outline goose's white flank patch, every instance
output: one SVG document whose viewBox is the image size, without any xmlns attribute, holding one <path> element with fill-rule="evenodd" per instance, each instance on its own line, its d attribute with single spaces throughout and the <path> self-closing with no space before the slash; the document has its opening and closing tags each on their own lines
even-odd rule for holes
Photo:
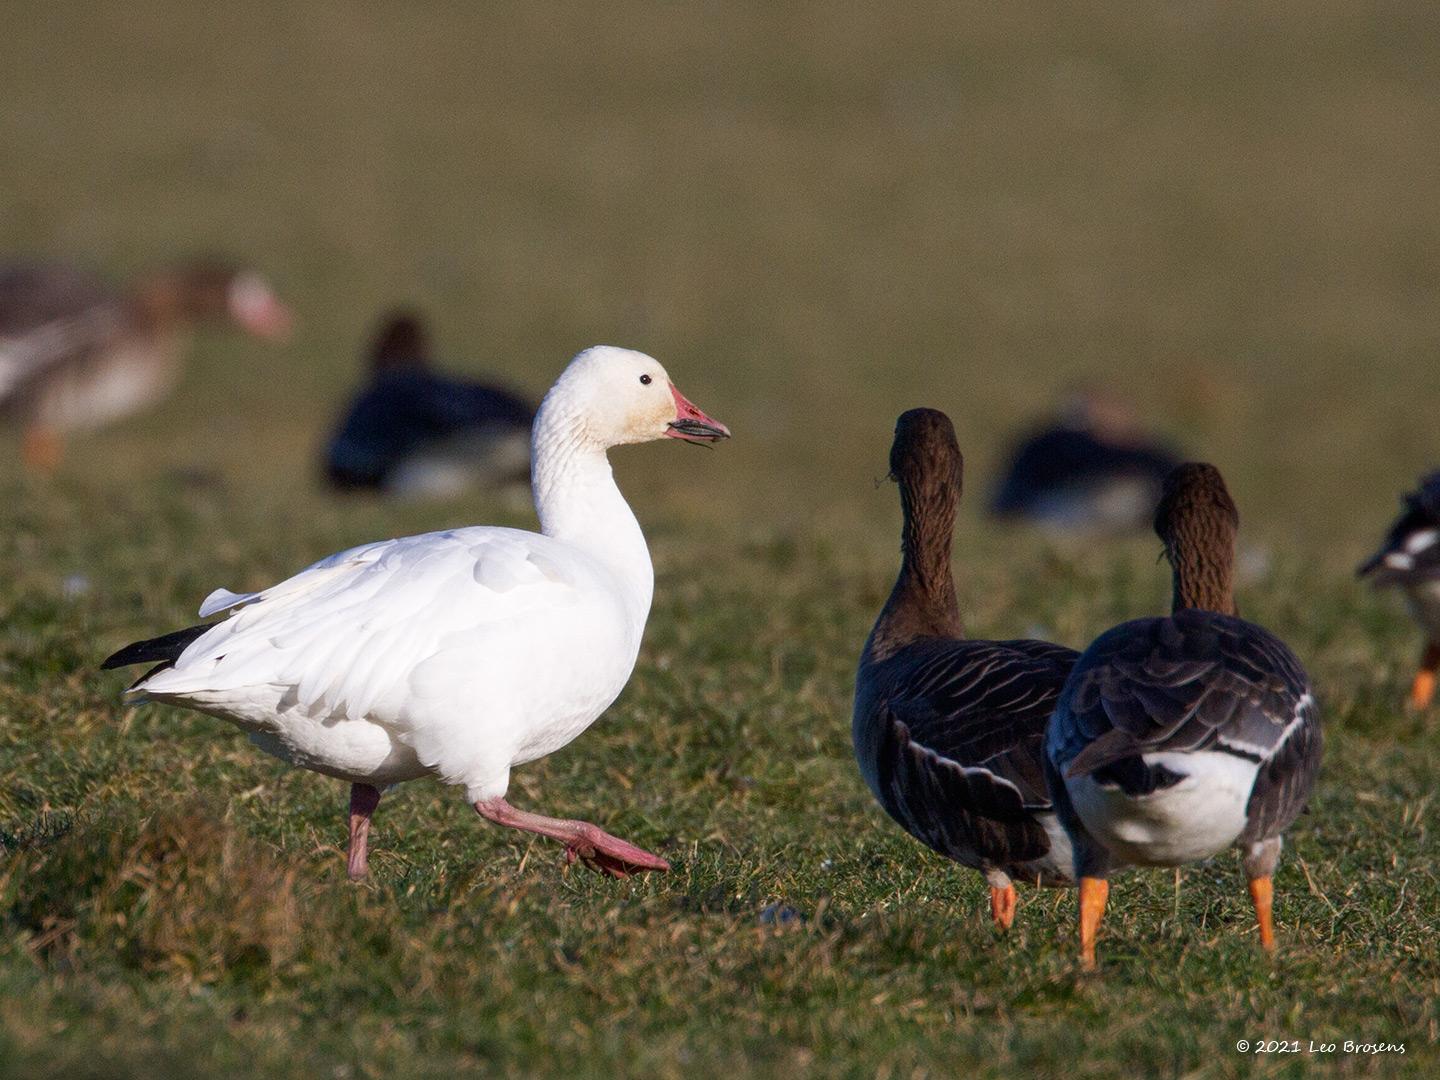
<svg viewBox="0 0 1440 1080">
<path fill-rule="evenodd" d="M 1417 554 L 1433 546 L 1440 538 L 1440 530 L 1431 528 L 1417 531 L 1409 536 L 1405 542 L 1405 551 L 1412 555 Z"/>
<path fill-rule="evenodd" d="M 1145 796 L 1129 796 L 1116 787 L 1102 785 L 1089 776 L 1067 780 L 1067 787 L 1075 810 L 1092 836 L 1123 861 L 1143 865 L 1177 865 L 1210 857 L 1234 843 L 1245 826 L 1246 808 L 1258 769 L 1257 763 L 1225 752 L 1207 751 L 1188 753 L 1159 752 L 1142 755 L 1150 766 L 1161 766 L 1184 777 L 1180 782 Z"/>
</svg>

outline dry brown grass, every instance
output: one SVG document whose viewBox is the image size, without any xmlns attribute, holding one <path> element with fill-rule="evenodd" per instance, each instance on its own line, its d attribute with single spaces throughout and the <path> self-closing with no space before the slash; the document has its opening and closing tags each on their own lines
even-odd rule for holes
<svg viewBox="0 0 1440 1080">
<path fill-rule="evenodd" d="M 27 937 L 26 945 L 44 964 L 84 969 L 98 959 L 186 985 L 211 983 L 255 968 L 280 969 L 292 961 L 298 950 L 299 918 L 295 868 L 278 864 L 272 852 L 234 829 L 217 806 L 191 798 L 137 822 L 99 819 L 74 825 L 49 842 L 23 844 L 6 862 L 0 888 L 4 888 L 15 929 Z"/>
</svg>

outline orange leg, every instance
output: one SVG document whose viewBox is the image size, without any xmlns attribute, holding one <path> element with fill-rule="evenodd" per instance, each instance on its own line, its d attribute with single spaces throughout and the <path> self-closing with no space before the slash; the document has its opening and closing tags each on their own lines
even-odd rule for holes
<svg viewBox="0 0 1440 1080">
<path fill-rule="evenodd" d="M 990 904 L 992 918 L 997 928 L 1003 931 L 1008 931 L 1012 925 L 1017 906 L 1017 891 L 1012 883 L 1003 888 L 991 887 L 991 900 Z"/>
<path fill-rule="evenodd" d="M 1267 952 L 1273 952 L 1275 947 L 1272 913 L 1273 891 L 1273 882 L 1272 877 L 1266 876 L 1249 880 L 1249 891 L 1257 918 L 1262 948 Z"/>
<path fill-rule="evenodd" d="M 1415 709 L 1425 709 L 1431 704 L 1436 690 L 1437 670 L 1440 666 L 1440 644 L 1428 642 L 1422 654 L 1419 670 L 1414 678 L 1409 699 L 1410 706 Z"/>
<path fill-rule="evenodd" d="M 63 452 L 63 445 L 59 436 L 51 429 L 40 427 L 31 427 L 25 433 L 22 452 L 24 463 L 33 471 L 47 474 L 52 473 L 58 468 Z"/>
<path fill-rule="evenodd" d="M 1085 970 L 1095 970 L 1097 966 L 1095 951 L 1096 940 L 1108 897 L 1109 887 L 1108 880 L 1099 878 L 1083 877 L 1079 884 L 1081 960 Z"/>
</svg>

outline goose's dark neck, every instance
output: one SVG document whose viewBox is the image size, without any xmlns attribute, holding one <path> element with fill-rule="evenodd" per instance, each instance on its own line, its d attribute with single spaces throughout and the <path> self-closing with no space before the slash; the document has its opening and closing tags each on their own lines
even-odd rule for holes
<svg viewBox="0 0 1440 1080">
<path fill-rule="evenodd" d="M 1190 522 L 1191 528 L 1179 532 L 1167 540 L 1166 555 L 1172 566 L 1172 613 L 1187 609 L 1198 609 L 1230 615 L 1238 614 L 1234 593 L 1234 531 L 1228 522 L 1212 521 Z"/>
<path fill-rule="evenodd" d="M 951 571 L 951 549 L 959 492 L 947 475 L 942 482 L 900 478 L 904 526 L 902 537 L 902 564 L 897 580 L 867 643 L 867 657 L 872 660 L 882 660 L 912 642 L 925 637 L 962 638 L 963 627 Z"/>
</svg>

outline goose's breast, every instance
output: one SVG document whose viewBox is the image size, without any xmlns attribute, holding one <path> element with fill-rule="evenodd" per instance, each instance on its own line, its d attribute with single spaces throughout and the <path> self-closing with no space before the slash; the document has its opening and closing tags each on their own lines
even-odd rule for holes
<svg viewBox="0 0 1440 1080">
<path fill-rule="evenodd" d="M 411 702 L 396 705 L 406 714 L 422 760 L 441 760 L 458 751 L 521 765 L 559 749 L 584 731 L 619 695 L 631 675 L 638 651 L 642 626 L 633 624 L 616 598 L 598 591 L 559 612 L 539 613 L 507 625 L 502 634 L 487 634 L 473 641 L 462 639 L 418 665 L 405 682 Z"/>
<path fill-rule="evenodd" d="M 60 367 L 36 389 L 33 412 L 35 421 L 59 430 L 72 430 L 96 427 L 126 417 L 168 394 L 177 374 L 174 351 L 156 342 L 125 339 L 114 343 L 74 362 Z"/>
<path fill-rule="evenodd" d="M 639 646 L 639 634 L 628 633 L 619 619 L 586 628 L 575 643 L 553 647 L 540 667 L 538 682 L 540 692 L 526 699 L 517 716 L 518 726 L 514 763 L 519 765 L 547 755 L 563 747 L 587 729 L 619 697 L 633 670 Z"/>
</svg>

